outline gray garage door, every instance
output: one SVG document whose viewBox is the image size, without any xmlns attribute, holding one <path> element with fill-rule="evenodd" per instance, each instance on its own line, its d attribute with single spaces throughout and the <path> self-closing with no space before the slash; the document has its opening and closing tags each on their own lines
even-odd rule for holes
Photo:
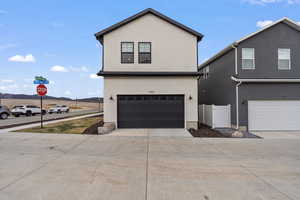
<svg viewBox="0 0 300 200">
<path fill-rule="evenodd" d="M 184 128 L 184 95 L 118 95 L 118 128 Z"/>
</svg>

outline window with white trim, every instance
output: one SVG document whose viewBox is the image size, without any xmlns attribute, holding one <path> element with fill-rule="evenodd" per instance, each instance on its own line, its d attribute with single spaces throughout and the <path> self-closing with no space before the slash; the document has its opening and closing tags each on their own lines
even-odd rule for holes
<svg viewBox="0 0 300 200">
<path fill-rule="evenodd" d="M 209 65 L 203 69 L 203 79 L 208 79 L 209 77 Z"/>
<path fill-rule="evenodd" d="M 254 48 L 242 48 L 242 69 L 255 69 L 255 52 Z"/>
<path fill-rule="evenodd" d="M 281 70 L 290 70 L 291 68 L 291 62 L 290 49 L 279 48 L 278 51 L 278 69 Z"/>
<path fill-rule="evenodd" d="M 151 64 L 151 42 L 139 42 L 138 45 L 139 51 L 138 49 L 139 55 L 139 63 L 142 64 Z"/>
<path fill-rule="evenodd" d="M 122 65 L 123 63 L 125 64 L 130 63 L 134 63 L 134 43 L 132 42 L 121 42 L 121 61 Z"/>
</svg>

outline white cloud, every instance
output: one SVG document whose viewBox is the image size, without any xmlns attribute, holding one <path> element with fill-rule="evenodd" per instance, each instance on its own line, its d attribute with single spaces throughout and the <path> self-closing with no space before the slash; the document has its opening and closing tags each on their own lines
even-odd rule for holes
<svg viewBox="0 0 300 200">
<path fill-rule="evenodd" d="M 288 0 L 288 2 L 287 0 L 288 4 L 299 4 L 300 2 L 300 0 Z"/>
<path fill-rule="evenodd" d="M 88 96 L 99 96 L 100 94 L 101 93 L 93 92 L 88 92 Z"/>
<path fill-rule="evenodd" d="M 50 71 L 57 72 L 87 72 L 89 71 L 87 67 L 86 66 L 76 67 L 66 67 L 58 65 L 54 65 L 56 66 L 51 67 Z"/>
<path fill-rule="evenodd" d="M 0 90 L 7 91 L 9 91 L 14 90 L 19 88 L 20 87 L 16 84 L 11 84 L 13 85 L 8 85 L 2 86 L 4 85 L 0 86 Z"/>
<path fill-rule="evenodd" d="M 0 86 L 0 90 L 5 91 L 7 91 L 9 89 L 5 86 Z"/>
<path fill-rule="evenodd" d="M 3 10 L 0 10 L 0 14 L 7 14 L 7 11 Z"/>
<path fill-rule="evenodd" d="M 87 67 L 86 66 L 82 66 L 81 69 L 83 72 L 88 72 L 89 71 Z"/>
<path fill-rule="evenodd" d="M 34 62 L 36 61 L 33 55 L 31 54 L 29 54 L 25 56 L 20 55 L 16 55 L 9 58 L 8 59 L 9 61 L 14 62 L 25 62 L 23 63 L 30 62 Z"/>
<path fill-rule="evenodd" d="M 67 90 L 66 90 L 64 94 L 68 96 L 70 96 L 72 94 L 71 91 Z"/>
<path fill-rule="evenodd" d="M 69 70 L 64 67 L 59 65 L 54 65 L 56 66 L 51 67 L 50 71 L 57 72 L 68 72 Z"/>
<path fill-rule="evenodd" d="M 100 77 L 96 74 L 90 74 L 89 78 L 90 77 L 92 79 L 98 79 Z"/>
<path fill-rule="evenodd" d="M 86 66 L 82 66 L 80 67 L 72 67 L 68 68 L 71 70 L 69 71 L 78 72 L 88 72 L 88 68 Z"/>
<path fill-rule="evenodd" d="M 274 22 L 270 20 L 264 20 L 262 21 L 258 21 L 256 24 L 256 26 L 262 28 L 266 26 L 271 24 L 272 23 Z"/>
<path fill-rule="evenodd" d="M 4 79 L 5 80 L 0 80 L 1 83 L 14 83 L 15 81 L 14 80 Z"/>
<path fill-rule="evenodd" d="M 2 44 L 4 45 L 0 45 L 0 51 L 15 47 L 18 45 L 15 44 Z M 0 25 L 1 27 L 1 23 Z"/>
<path fill-rule="evenodd" d="M 23 88 L 29 88 L 33 87 L 33 85 L 23 84 Z"/>
<path fill-rule="evenodd" d="M 296 4 L 300 3 L 300 0 L 242 0 L 245 2 L 256 5 L 264 5 L 278 3 Z"/>
</svg>

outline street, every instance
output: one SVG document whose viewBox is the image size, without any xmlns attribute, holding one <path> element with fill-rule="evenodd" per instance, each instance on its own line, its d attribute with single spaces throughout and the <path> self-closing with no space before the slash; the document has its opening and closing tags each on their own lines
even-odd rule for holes
<svg viewBox="0 0 300 200">
<path fill-rule="evenodd" d="M 8 119 L 4 120 L 0 120 L 0 129 L 2 128 L 6 128 L 7 126 L 11 126 L 25 124 L 34 122 L 38 122 L 40 119 L 40 115 L 35 115 L 37 116 L 25 117 L 27 116 L 13 117 L 9 117 Z M 51 120 L 65 118 L 70 117 L 92 113 L 99 112 L 96 110 L 80 110 L 76 111 L 72 111 L 68 113 L 58 114 L 47 114 L 43 116 L 44 121 Z"/>
</svg>

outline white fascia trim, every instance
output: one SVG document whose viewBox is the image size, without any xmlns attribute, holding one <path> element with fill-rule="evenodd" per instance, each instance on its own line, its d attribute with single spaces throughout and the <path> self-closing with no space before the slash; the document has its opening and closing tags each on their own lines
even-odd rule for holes
<svg viewBox="0 0 300 200">
<path fill-rule="evenodd" d="M 300 82 L 300 79 L 240 79 L 233 76 L 231 76 L 231 79 L 236 82 L 290 82 L 295 83 Z"/>
<path fill-rule="evenodd" d="M 297 26 L 298 26 L 300 25 L 296 22 L 286 17 L 282 18 L 270 24 L 255 32 L 249 35 L 248 35 L 237 41 L 235 42 L 238 43 L 238 44 L 247 39 L 252 37 L 257 34 L 275 25 L 283 21 L 287 21 Z"/>
</svg>

